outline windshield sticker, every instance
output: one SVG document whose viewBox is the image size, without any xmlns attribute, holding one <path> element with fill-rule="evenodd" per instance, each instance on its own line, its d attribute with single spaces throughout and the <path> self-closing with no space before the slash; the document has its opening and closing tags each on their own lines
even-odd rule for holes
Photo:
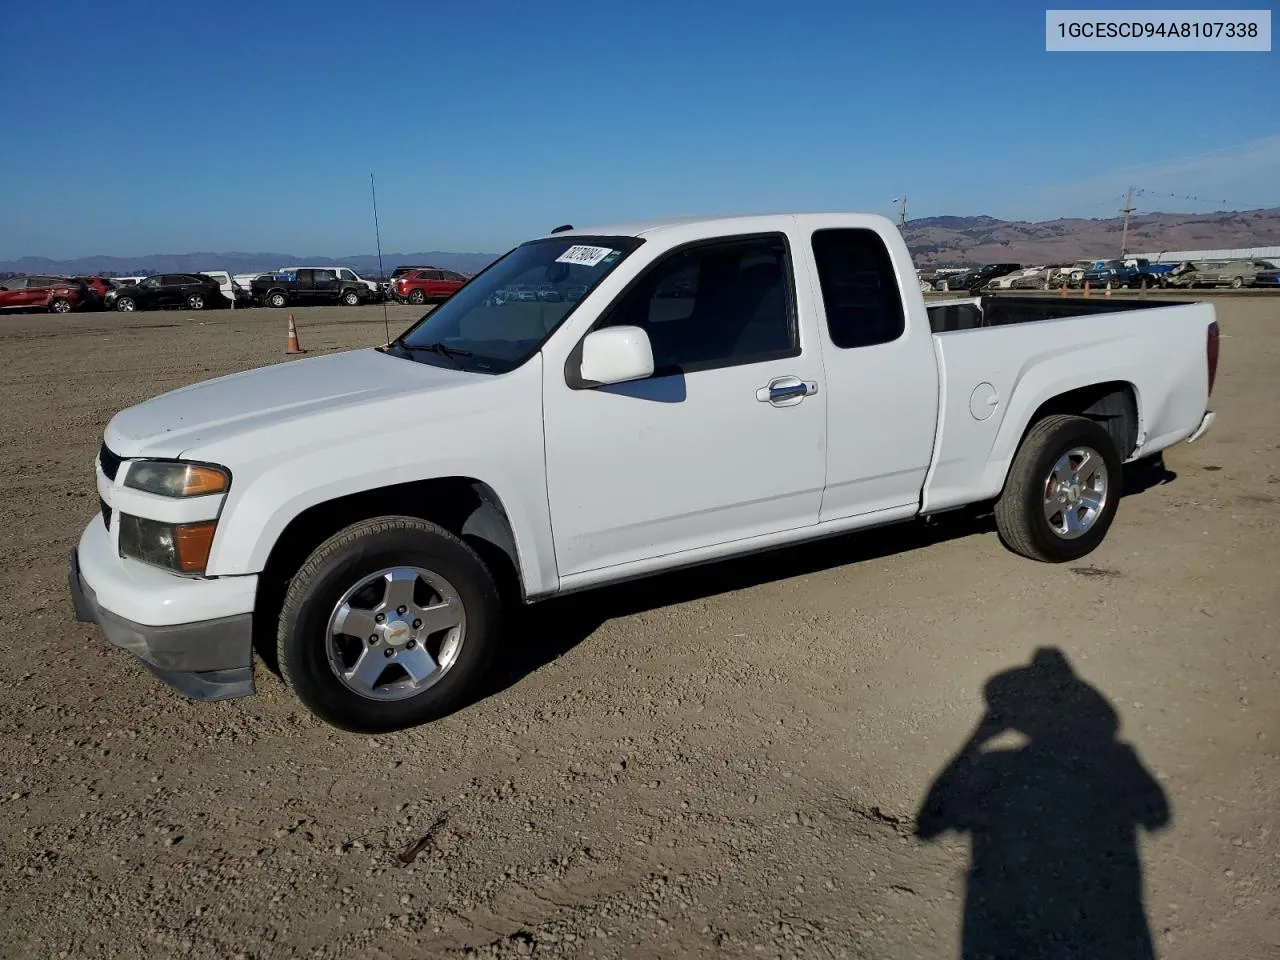
<svg viewBox="0 0 1280 960">
<path fill-rule="evenodd" d="M 602 262 L 606 257 L 615 252 L 611 248 L 585 245 L 575 245 L 566 250 L 563 254 L 556 258 L 556 262 L 560 262 L 593 267 Z"/>
</svg>

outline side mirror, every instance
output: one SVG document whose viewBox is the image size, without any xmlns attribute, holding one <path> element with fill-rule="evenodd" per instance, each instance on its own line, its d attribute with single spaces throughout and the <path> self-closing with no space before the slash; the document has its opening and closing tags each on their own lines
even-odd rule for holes
<svg viewBox="0 0 1280 960">
<path fill-rule="evenodd" d="M 654 362 L 651 344 L 647 334 L 642 328 L 634 326 L 616 326 L 597 330 L 589 334 L 582 343 L 581 378 L 588 383 L 612 384 L 648 378 L 654 371 Z"/>
</svg>

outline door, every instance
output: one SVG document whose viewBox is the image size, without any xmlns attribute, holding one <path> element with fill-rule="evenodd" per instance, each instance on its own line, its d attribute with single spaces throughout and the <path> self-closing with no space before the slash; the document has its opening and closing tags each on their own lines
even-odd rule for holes
<svg viewBox="0 0 1280 960">
<path fill-rule="evenodd" d="M 0 309 L 20 308 L 26 306 L 29 294 L 27 288 L 29 278 L 13 278 L 0 281 Z"/>
<path fill-rule="evenodd" d="M 162 276 L 157 275 L 145 278 L 137 283 L 132 293 L 137 306 L 141 308 L 159 306 L 163 301 Z"/>
<path fill-rule="evenodd" d="M 811 299 L 798 295 L 785 235 L 769 234 L 701 242 L 670 252 L 644 271 L 601 317 L 594 328 L 632 324 L 647 330 L 654 351 L 655 371 L 647 380 L 578 390 L 568 385 L 564 368 L 544 370 L 545 425 L 548 489 L 558 570 L 563 577 L 816 524 L 823 480 L 826 395 L 815 343 L 803 344 L 802 330 L 812 329 Z"/>
<path fill-rule="evenodd" d="M 340 285 L 335 271 L 327 269 L 316 269 L 309 271 L 299 271 L 299 289 L 302 289 L 302 276 L 304 272 L 309 273 L 310 277 L 309 291 L 307 295 L 310 299 L 323 302 L 336 302 L 339 296 Z"/>
<path fill-rule="evenodd" d="M 826 485 L 821 506 L 821 521 L 831 521 L 917 504 L 930 465 L 937 423 L 938 377 L 931 331 L 924 313 L 908 325 L 900 287 L 887 246 L 879 233 L 869 228 L 816 229 L 809 238 L 822 312 L 823 352 L 830 420 L 827 435 Z"/>
</svg>

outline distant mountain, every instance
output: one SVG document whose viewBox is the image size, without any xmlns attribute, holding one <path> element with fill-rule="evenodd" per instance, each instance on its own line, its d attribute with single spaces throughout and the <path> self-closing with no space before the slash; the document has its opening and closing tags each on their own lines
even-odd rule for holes
<svg viewBox="0 0 1280 960">
<path fill-rule="evenodd" d="M 953 262 L 978 263 L 1007 261 L 1031 264 L 1068 262 L 1084 258 L 1110 258 L 1120 256 L 1123 219 L 1061 219 L 1037 222 L 1003 221 L 987 216 L 962 217 L 944 216 L 907 221 L 903 234 L 918 266 L 924 267 Z M 1154 253 L 1165 250 L 1223 249 L 1280 245 L 1280 208 L 1200 214 L 1147 213 L 1131 218 L 1127 248 L 1130 253 Z"/>
<path fill-rule="evenodd" d="M 204 270 L 226 270 L 234 274 L 270 270 L 284 266 L 313 265 L 344 265 L 363 275 L 376 276 L 378 272 L 378 256 L 368 254 L 339 257 L 324 255 L 300 256 L 286 253 L 200 252 L 183 254 L 155 254 L 133 257 L 121 257 L 101 255 L 66 260 L 32 257 L 0 262 L 0 272 L 25 274 L 80 275 L 110 274 L 127 276 L 171 272 L 192 272 Z M 431 251 L 407 253 L 386 253 L 381 259 L 388 274 L 398 265 L 428 265 L 470 274 L 478 271 L 496 259 L 497 254 Z"/>
<path fill-rule="evenodd" d="M 1028 264 L 1069 262 L 1076 259 L 1116 257 L 1120 252 L 1123 219 L 1060 219 L 1036 222 L 1006 221 L 984 216 L 942 216 L 908 221 L 903 232 L 918 267 L 926 267 L 953 262 L 976 263 L 1014 261 Z M 127 275 L 221 269 L 236 273 L 271 270 L 280 266 L 341 264 L 369 277 L 378 274 L 378 257 L 368 254 L 341 257 L 276 253 L 213 252 L 180 254 L 156 254 L 134 257 L 94 256 L 61 261 L 35 257 L 0 262 L 0 273 L 72 275 L 102 274 Z M 1147 254 L 1164 250 L 1213 249 L 1280 245 L 1280 208 L 1204 214 L 1149 213 L 1131 218 L 1128 251 Z M 387 253 L 381 258 L 388 274 L 396 265 L 431 265 L 474 274 L 497 258 L 497 254 L 431 252 Z"/>
</svg>

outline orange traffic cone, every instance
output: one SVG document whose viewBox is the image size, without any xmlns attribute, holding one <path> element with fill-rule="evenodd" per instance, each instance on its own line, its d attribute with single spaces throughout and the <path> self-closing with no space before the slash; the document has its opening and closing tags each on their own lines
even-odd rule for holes
<svg viewBox="0 0 1280 960">
<path fill-rule="evenodd" d="M 1110 297 L 1112 294 L 1112 286 L 1109 280 L 1106 285 L 1105 292 L 1105 297 Z"/>
<path fill-rule="evenodd" d="M 300 354 L 306 352 L 300 347 L 298 339 L 294 316 L 291 314 L 288 315 L 288 337 L 286 355 Z"/>
<path fill-rule="evenodd" d="M 1089 281 L 1085 281 L 1083 287 L 1083 296 L 1088 297 L 1090 293 L 1090 285 Z"/>
</svg>

